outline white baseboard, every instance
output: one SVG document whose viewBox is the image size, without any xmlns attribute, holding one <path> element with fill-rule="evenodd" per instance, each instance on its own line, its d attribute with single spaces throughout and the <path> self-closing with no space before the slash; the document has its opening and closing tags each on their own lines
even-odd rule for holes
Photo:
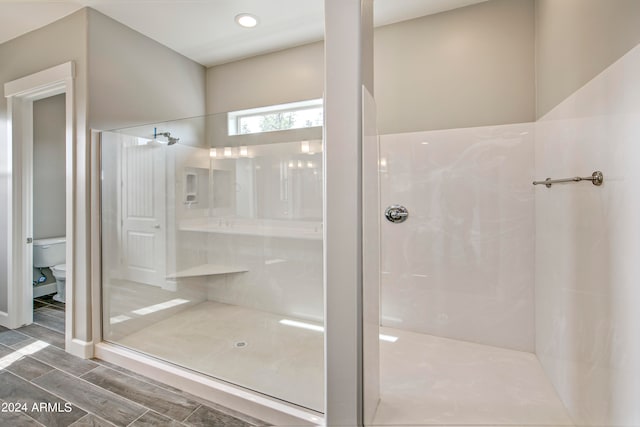
<svg viewBox="0 0 640 427">
<path fill-rule="evenodd" d="M 8 313 L 1 311 L 0 312 L 0 326 L 1 326 L 9 328 L 9 317 Z"/>
<path fill-rule="evenodd" d="M 94 347 L 93 342 L 88 342 L 77 339 L 73 339 L 65 341 L 65 351 L 75 356 L 85 359 L 89 359 L 94 357 Z"/>
<path fill-rule="evenodd" d="M 313 426 L 324 425 L 324 419 L 322 414 L 264 396 L 200 374 L 112 344 L 102 342 L 95 346 L 95 357 L 123 367 L 132 371 L 149 377 L 185 391 L 194 395 L 266 422 L 271 425 L 284 426 Z"/>
<path fill-rule="evenodd" d="M 50 284 L 34 286 L 33 289 L 33 298 L 37 298 L 46 295 L 57 293 L 57 285 L 55 282 Z"/>
</svg>

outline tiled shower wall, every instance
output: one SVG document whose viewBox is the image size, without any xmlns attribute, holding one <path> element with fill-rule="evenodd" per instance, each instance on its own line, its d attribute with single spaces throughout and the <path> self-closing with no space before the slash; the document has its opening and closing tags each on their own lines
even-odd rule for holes
<svg viewBox="0 0 640 427">
<path fill-rule="evenodd" d="M 599 169 L 604 175 L 604 183 L 600 188 L 587 183 L 573 184 L 536 189 L 536 352 L 576 424 L 594 426 L 640 426 L 640 407 L 637 402 L 640 391 L 640 343 L 638 332 L 640 321 L 638 279 L 640 275 L 640 199 L 638 195 L 640 147 L 640 46 L 637 46 L 539 120 L 536 125 L 535 154 L 536 174 L 541 177 L 586 176 Z"/>
<path fill-rule="evenodd" d="M 640 201 L 636 182 L 640 182 L 638 141 L 640 134 L 640 46 L 636 47 L 532 125 L 526 124 L 387 135 L 381 137 L 381 209 L 392 204 L 404 204 L 411 214 L 403 225 L 382 221 L 382 324 L 440 336 L 529 351 L 535 351 L 576 425 L 640 425 L 640 409 L 636 401 L 640 391 L 640 342 L 637 338 L 640 265 L 635 258 L 640 251 Z M 530 181 L 550 177 L 588 176 L 597 169 L 603 172 L 606 180 L 600 188 L 585 182 L 534 188 Z"/>
<path fill-rule="evenodd" d="M 531 183 L 534 175 L 533 124 L 520 124 L 387 135 L 381 136 L 381 211 L 391 204 L 402 204 L 410 211 L 407 222 L 395 224 L 382 219 L 382 276 L 381 293 L 383 325 L 451 338 L 526 351 L 534 350 L 534 189 Z"/>
</svg>

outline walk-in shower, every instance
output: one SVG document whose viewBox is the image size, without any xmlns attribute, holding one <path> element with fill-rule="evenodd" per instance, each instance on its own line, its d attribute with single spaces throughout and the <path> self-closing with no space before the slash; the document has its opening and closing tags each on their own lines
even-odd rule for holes
<svg viewBox="0 0 640 427">
<path fill-rule="evenodd" d="M 103 336 L 105 340 L 221 380 L 319 412 L 323 411 L 323 389 L 322 176 L 322 128 L 317 127 L 252 135 L 228 135 L 226 114 L 221 114 L 102 133 Z M 180 145 L 148 144 L 156 127 L 180 134 Z M 155 136 L 173 141 L 168 131 Z"/>
<path fill-rule="evenodd" d="M 567 29 L 555 18 L 564 11 L 555 0 L 491 0 L 446 11 L 376 28 L 375 101 L 358 82 L 353 106 L 325 86 L 326 99 L 296 103 L 310 114 L 326 109 L 309 127 L 274 131 L 269 123 L 259 124 L 262 110 L 269 121 L 286 120 L 282 106 L 255 107 L 262 99 L 248 101 L 234 112 L 103 132 L 101 140 L 102 338 L 120 350 L 193 373 L 247 392 L 242 398 L 276 401 L 321 418 L 336 410 L 367 425 L 509 426 L 638 425 L 638 390 L 637 289 L 638 265 L 629 254 L 640 253 L 633 154 L 638 132 L 640 53 L 637 46 L 614 62 L 602 61 L 601 73 L 558 95 L 545 77 L 578 74 L 571 66 L 555 67 Z M 350 73 L 341 73 L 353 53 L 326 58 L 326 82 L 337 76 L 361 75 L 359 57 Z M 327 45 L 299 46 L 291 58 L 321 58 L 323 50 L 344 53 L 340 38 L 327 38 Z M 349 403 L 331 401 L 343 387 Z M 274 98 L 283 103 L 283 85 L 276 85 Z M 213 70 L 223 83 L 233 73 Z M 592 9 L 592 2 L 582 1 L 572 7 Z M 255 87 L 246 96 L 261 95 Z"/>
</svg>

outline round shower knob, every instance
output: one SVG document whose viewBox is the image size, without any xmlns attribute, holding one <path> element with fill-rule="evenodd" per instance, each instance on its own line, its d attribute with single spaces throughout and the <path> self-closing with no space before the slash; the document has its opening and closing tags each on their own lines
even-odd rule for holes
<svg viewBox="0 0 640 427">
<path fill-rule="evenodd" d="M 388 207 L 385 211 L 385 216 L 388 221 L 395 223 L 402 223 L 407 219 L 409 214 L 407 208 L 401 205 L 393 205 Z"/>
</svg>

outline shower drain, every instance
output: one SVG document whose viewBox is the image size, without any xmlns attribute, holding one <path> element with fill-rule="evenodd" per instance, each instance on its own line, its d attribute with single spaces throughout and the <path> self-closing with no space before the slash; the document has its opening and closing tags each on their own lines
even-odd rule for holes
<svg viewBox="0 0 640 427">
<path fill-rule="evenodd" d="M 234 343 L 234 347 L 238 348 L 242 348 L 247 346 L 249 344 L 245 341 L 238 341 Z"/>
</svg>

